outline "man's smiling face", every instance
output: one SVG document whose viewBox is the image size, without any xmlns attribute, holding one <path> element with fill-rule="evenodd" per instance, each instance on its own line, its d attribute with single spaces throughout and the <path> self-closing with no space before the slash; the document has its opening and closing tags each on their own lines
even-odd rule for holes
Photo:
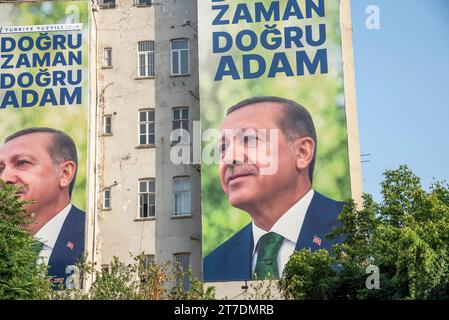
<svg viewBox="0 0 449 320">
<path fill-rule="evenodd" d="M 0 177 L 5 183 L 19 186 L 23 186 L 21 190 L 18 194 L 22 200 L 34 201 L 34 203 L 27 205 L 26 209 L 28 213 L 32 213 L 39 212 L 39 208 L 50 206 L 60 191 L 60 175 L 57 164 L 55 164 L 48 150 L 52 142 L 52 136 L 47 133 L 32 133 L 26 135 L 20 136 L 4 144 L 0 149 Z"/>
<path fill-rule="evenodd" d="M 296 183 L 297 172 L 296 165 L 296 158 L 294 149 L 289 147 L 288 141 L 278 126 L 278 120 L 284 108 L 275 102 L 262 102 L 248 105 L 232 112 L 225 118 L 221 126 L 222 138 L 220 148 L 221 154 L 220 169 L 220 183 L 232 206 L 251 212 L 254 206 L 266 201 L 270 201 L 273 194 L 290 190 L 292 185 Z M 263 174 L 263 169 L 273 163 L 262 163 L 259 156 L 261 148 L 271 155 L 269 161 L 277 161 L 277 171 L 273 174 Z M 274 138 L 269 129 L 277 129 L 276 141 L 269 141 Z M 258 129 L 265 129 L 267 134 L 263 136 L 258 135 Z M 277 144 L 277 153 L 271 150 L 273 143 Z M 244 134 L 239 137 L 239 132 Z"/>
</svg>

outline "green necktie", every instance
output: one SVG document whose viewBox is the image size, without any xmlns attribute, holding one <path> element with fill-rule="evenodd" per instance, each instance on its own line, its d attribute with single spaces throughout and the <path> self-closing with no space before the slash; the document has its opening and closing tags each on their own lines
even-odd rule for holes
<svg viewBox="0 0 449 320">
<path fill-rule="evenodd" d="M 269 232 L 263 236 L 259 239 L 259 245 L 256 265 L 254 271 L 254 279 L 279 278 L 279 273 L 277 259 L 278 253 L 284 239 L 282 236 L 273 232 Z"/>
</svg>

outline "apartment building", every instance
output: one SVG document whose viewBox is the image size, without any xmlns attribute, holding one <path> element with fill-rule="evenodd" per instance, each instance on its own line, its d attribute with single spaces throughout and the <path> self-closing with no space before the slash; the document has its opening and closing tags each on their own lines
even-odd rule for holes
<svg viewBox="0 0 449 320">
<path fill-rule="evenodd" d="M 132 262 L 131 255 L 144 253 L 149 261 L 174 261 L 182 264 L 184 269 L 191 267 L 194 275 L 201 277 L 201 230 L 200 175 L 199 167 L 191 165 L 174 165 L 170 160 L 170 150 L 178 141 L 170 139 L 171 130 L 181 128 L 191 131 L 193 120 L 199 120 L 199 103 L 197 39 L 197 1 L 156 0 L 100 0 L 93 13 L 96 32 L 98 113 L 97 213 L 94 242 L 96 262 L 106 267 L 115 255 L 125 262 Z"/>
</svg>

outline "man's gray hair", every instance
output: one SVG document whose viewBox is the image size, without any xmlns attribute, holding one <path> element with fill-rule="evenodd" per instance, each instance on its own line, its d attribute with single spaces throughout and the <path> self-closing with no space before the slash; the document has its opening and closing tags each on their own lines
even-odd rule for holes
<svg viewBox="0 0 449 320">
<path fill-rule="evenodd" d="M 291 100 L 274 96 L 256 96 L 244 100 L 234 105 L 227 110 L 227 115 L 239 109 L 252 104 L 268 102 L 276 103 L 283 107 L 283 112 L 281 116 L 278 120 L 278 125 L 289 142 L 294 142 L 297 138 L 308 137 L 312 138 L 315 143 L 315 147 L 313 157 L 309 167 L 309 178 L 312 183 L 313 177 L 313 173 L 316 159 L 317 141 L 317 136 L 313 120 L 308 110 L 303 106 Z"/>
<path fill-rule="evenodd" d="M 51 135 L 52 139 L 52 143 L 48 146 L 47 151 L 55 164 L 58 164 L 65 161 L 72 161 L 76 164 L 76 168 L 75 172 L 74 177 L 69 186 L 69 196 L 71 197 L 75 182 L 78 166 L 78 158 L 77 153 L 76 146 L 72 138 L 65 133 L 61 131 L 52 128 L 42 127 L 35 127 L 21 130 L 9 136 L 5 139 L 4 143 L 8 142 L 19 137 L 35 133 L 47 133 Z"/>
</svg>

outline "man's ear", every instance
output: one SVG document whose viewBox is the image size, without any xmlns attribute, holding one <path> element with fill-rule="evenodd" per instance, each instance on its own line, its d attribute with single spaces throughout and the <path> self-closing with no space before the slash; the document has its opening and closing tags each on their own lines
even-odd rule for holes
<svg viewBox="0 0 449 320">
<path fill-rule="evenodd" d="M 63 188 L 68 187 L 75 177 L 76 170 L 76 166 L 75 162 L 69 160 L 61 163 L 60 168 L 60 174 L 61 172 L 60 181 L 60 187 Z"/>
<path fill-rule="evenodd" d="M 295 143 L 296 159 L 296 167 L 298 170 L 302 170 L 307 169 L 310 165 L 314 156 L 315 148 L 315 144 L 314 140 L 310 137 L 304 137 L 296 139 Z"/>
</svg>

